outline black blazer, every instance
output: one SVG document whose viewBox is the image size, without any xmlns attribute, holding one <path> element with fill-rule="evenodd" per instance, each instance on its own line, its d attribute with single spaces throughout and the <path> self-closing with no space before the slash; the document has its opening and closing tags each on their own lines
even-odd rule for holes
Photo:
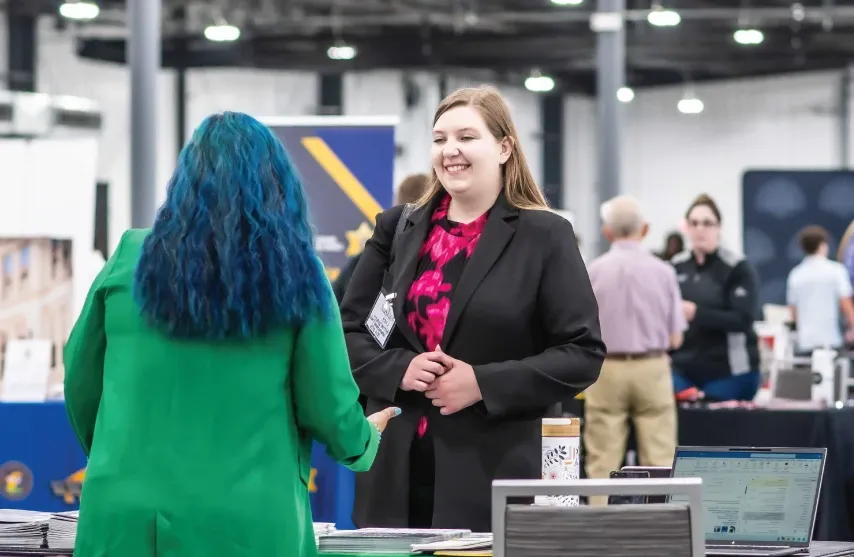
<svg viewBox="0 0 854 557">
<path fill-rule="evenodd" d="M 369 472 L 357 475 L 354 521 L 358 527 L 407 527 L 408 521 L 409 453 L 421 415 L 428 415 L 435 452 L 435 490 L 433 528 L 465 528 L 486 533 L 491 530 L 490 509 L 491 483 L 494 478 L 529 479 L 541 478 L 541 419 L 552 406 L 583 391 L 597 379 L 606 350 L 601 338 L 597 303 L 569 221 L 551 212 L 513 209 L 501 196 L 491 211 L 481 237 L 455 289 L 441 344 L 446 353 L 473 366 L 484 400 L 454 415 L 442 416 L 423 393 L 402 391 L 398 387 L 412 358 L 426 350 L 402 314 L 403 301 L 415 276 L 419 250 L 427 236 L 437 199 L 411 214 L 394 247 L 393 261 L 390 251 L 402 205 L 378 215 L 373 236 L 367 243 L 345 295 L 341 311 L 353 374 L 367 400 L 368 415 L 392 404 L 402 408 L 402 415 L 391 421 L 384 434 L 375 463 Z M 393 304 L 397 327 L 383 350 L 363 326 L 381 288 L 396 295 Z"/>
</svg>

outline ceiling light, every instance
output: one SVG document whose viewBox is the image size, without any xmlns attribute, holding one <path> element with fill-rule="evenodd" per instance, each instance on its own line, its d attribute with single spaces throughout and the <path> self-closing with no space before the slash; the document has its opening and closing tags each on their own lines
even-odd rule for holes
<svg viewBox="0 0 854 557">
<path fill-rule="evenodd" d="M 700 99 L 693 97 L 687 97 L 679 100 L 677 107 L 681 113 L 690 115 L 702 113 L 704 109 L 704 103 Z"/>
<path fill-rule="evenodd" d="M 328 57 L 333 60 L 351 60 L 357 55 L 357 49 L 354 47 L 345 43 L 338 43 L 329 47 L 327 51 Z"/>
<path fill-rule="evenodd" d="M 748 28 L 750 29 L 739 29 L 734 32 L 733 37 L 736 42 L 742 45 L 756 45 L 761 44 L 764 40 L 764 36 L 763 32 L 757 29 Z"/>
<path fill-rule="evenodd" d="M 655 8 L 650 11 L 647 18 L 648 21 L 651 25 L 661 27 L 671 27 L 679 25 L 681 21 L 681 17 L 678 12 L 671 10 L 660 8 Z"/>
<path fill-rule="evenodd" d="M 568 6 L 566 5 L 574 6 L 582 4 L 583 0 L 551 0 L 551 3 L 556 5 L 563 6 Z"/>
<path fill-rule="evenodd" d="M 91 2 L 82 1 L 66 2 L 60 5 L 59 10 L 59 14 L 65 18 L 75 20 L 91 20 L 97 18 L 100 12 L 98 5 Z"/>
<path fill-rule="evenodd" d="M 626 103 L 630 102 L 635 98 L 635 94 L 632 88 L 626 87 L 620 87 L 617 92 L 617 99 L 621 102 Z"/>
<path fill-rule="evenodd" d="M 540 75 L 532 75 L 525 79 L 525 86 L 528 91 L 542 93 L 552 91 L 555 86 L 555 82 L 551 77 Z"/>
<path fill-rule="evenodd" d="M 216 25 L 212 25 L 205 28 L 204 33 L 205 38 L 214 42 L 229 42 L 236 41 L 241 35 L 240 29 L 232 25 L 226 24 L 220 24 Z"/>
</svg>

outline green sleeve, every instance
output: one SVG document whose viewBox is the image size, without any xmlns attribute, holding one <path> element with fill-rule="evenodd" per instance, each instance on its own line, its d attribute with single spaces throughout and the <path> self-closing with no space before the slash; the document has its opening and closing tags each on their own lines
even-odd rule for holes
<svg viewBox="0 0 854 557">
<path fill-rule="evenodd" d="M 336 304 L 330 307 L 331 319 L 314 319 L 303 326 L 297 336 L 292 369 L 292 380 L 298 424 L 326 447 L 330 456 L 353 471 L 360 472 L 369 470 L 377 453 L 379 438 L 377 431 L 366 419 L 358 400 L 359 390 L 352 375 L 339 312 Z"/>
<path fill-rule="evenodd" d="M 124 243 L 124 236 L 117 250 L 104 266 L 92 284 L 80 314 L 71 332 L 63 353 L 65 371 L 64 384 L 64 393 L 66 410 L 73 429 L 86 455 L 90 453 L 102 391 L 106 339 L 104 327 L 104 284 L 110 275 Z"/>
</svg>

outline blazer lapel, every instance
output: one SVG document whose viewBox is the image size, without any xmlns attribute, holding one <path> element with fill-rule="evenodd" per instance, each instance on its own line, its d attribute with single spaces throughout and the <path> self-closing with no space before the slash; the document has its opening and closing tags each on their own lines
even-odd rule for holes
<svg viewBox="0 0 854 557">
<path fill-rule="evenodd" d="M 477 288 L 496 262 L 515 233 L 515 228 L 507 222 L 519 215 L 519 210 L 508 205 L 502 195 L 498 200 L 488 216 L 486 224 L 470 259 L 466 264 L 459 282 L 456 287 L 451 302 L 443 333 L 441 346 L 443 350 L 449 343 L 461 314 Z"/>
<path fill-rule="evenodd" d="M 424 242 L 431 227 L 431 215 L 441 196 L 436 196 L 427 205 L 413 212 L 408 218 L 409 223 L 395 241 L 396 260 L 394 265 L 395 269 L 392 285 L 392 290 L 396 295 L 392 303 L 396 324 L 407 341 L 414 347 L 423 351 L 428 351 L 407 321 L 403 312 L 405 299 L 414 280 L 418 265 L 420 249 Z"/>
</svg>

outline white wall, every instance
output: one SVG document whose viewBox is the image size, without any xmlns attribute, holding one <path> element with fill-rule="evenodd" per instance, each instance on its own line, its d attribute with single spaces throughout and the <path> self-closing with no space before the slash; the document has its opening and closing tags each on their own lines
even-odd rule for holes
<svg viewBox="0 0 854 557">
<path fill-rule="evenodd" d="M 625 191 L 640 198 L 653 228 L 649 240 L 652 247 L 661 247 L 664 235 L 679 226 L 686 208 L 699 193 L 708 193 L 719 203 L 724 219 L 724 242 L 739 251 L 742 247 L 741 177 L 745 170 L 760 168 L 818 169 L 837 168 L 841 165 L 838 107 L 840 72 L 818 73 L 696 85 L 695 93 L 706 105 L 703 113 L 691 116 L 680 114 L 675 106 L 684 93 L 681 86 L 638 92 L 634 101 L 625 106 L 625 121 L 622 174 Z M 593 191 L 596 180 L 596 105 L 591 99 L 567 98 L 565 119 L 567 154 L 565 162 L 566 201 L 578 216 L 580 232 L 592 242 L 598 234 L 598 209 Z"/>
<path fill-rule="evenodd" d="M 110 225 L 109 233 L 112 249 L 116 246 L 122 234 L 130 225 L 130 118 L 129 73 L 123 66 L 94 62 L 78 58 L 75 54 L 73 32 L 57 32 L 46 18 L 40 24 L 36 84 L 40 92 L 51 94 L 73 95 L 96 100 L 103 114 L 103 128 L 99 138 L 97 179 L 109 183 Z M 158 183 L 165 185 L 170 169 L 167 163 L 175 158 L 175 133 L 170 131 L 174 115 L 172 108 L 173 85 L 168 72 L 160 72 L 158 86 L 158 111 L 157 126 L 159 131 L 157 177 Z"/>
<path fill-rule="evenodd" d="M 396 186 L 408 174 L 429 172 L 430 168 L 429 154 L 432 143 L 431 129 L 433 113 L 440 100 L 437 77 L 424 72 L 414 72 L 409 75 L 420 91 L 417 104 L 407 108 L 404 93 L 404 77 L 401 71 L 372 71 L 345 74 L 343 81 L 343 104 L 344 114 L 350 116 L 397 116 L 399 120 L 395 135 L 396 144 L 402 149 L 395 161 L 394 182 Z"/>
<path fill-rule="evenodd" d="M 0 139 L 0 237 L 72 239 L 72 269 L 75 276 L 73 302 L 72 315 L 76 317 L 84 301 L 91 282 L 95 277 L 91 272 L 91 256 L 93 249 L 95 201 L 95 174 L 97 147 L 95 139 L 44 139 L 38 140 Z"/>
<path fill-rule="evenodd" d="M 81 59 L 75 55 L 73 30 L 57 32 L 46 18 L 39 29 L 37 86 L 40 92 L 80 96 L 98 101 L 104 116 L 104 125 L 99 141 L 98 179 L 110 183 L 110 238 L 113 249 L 130 223 L 130 103 L 129 72 L 126 67 Z M 243 111 L 259 117 L 275 115 L 301 115 L 313 113 L 317 97 L 317 78 L 312 72 L 273 72 L 233 69 L 208 69 L 189 72 L 187 85 L 188 99 L 188 136 L 206 115 L 216 111 L 229 110 Z M 158 204 L 163 200 L 167 183 L 175 164 L 177 152 L 175 125 L 174 71 L 162 70 L 158 82 L 158 157 L 157 162 Z M 0 75 L 6 74 L 6 56 L 0 54 Z M 0 25 L 0 45 L 6 45 L 4 20 Z"/>
</svg>

